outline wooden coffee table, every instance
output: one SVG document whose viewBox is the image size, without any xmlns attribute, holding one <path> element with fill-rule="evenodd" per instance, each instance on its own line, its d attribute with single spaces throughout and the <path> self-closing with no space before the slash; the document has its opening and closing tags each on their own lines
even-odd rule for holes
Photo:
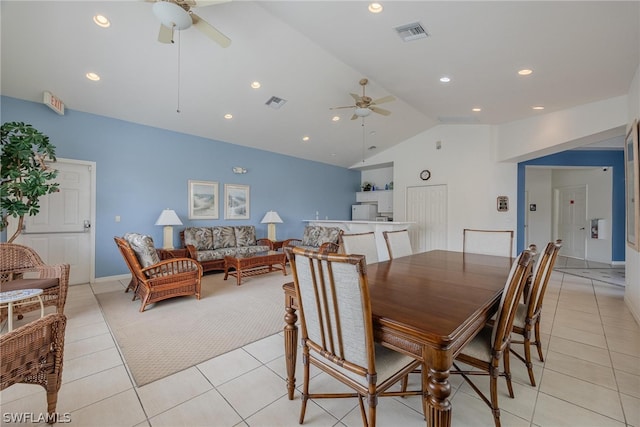
<svg viewBox="0 0 640 427">
<path fill-rule="evenodd" d="M 283 271 L 283 275 L 287 276 L 286 267 L 286 256 L 285 252 L 269 251 L 246 255 L 238 254 L 225 256 L 225 273 L 224 280 L 227 280 L 229 275 L 236 277 L 238 287 L 241 283 L 242 276 L 246 277 L 264 274 L 279 270 Z M 231 267 L 235 271 L 228 271 Z"/>
</svg>

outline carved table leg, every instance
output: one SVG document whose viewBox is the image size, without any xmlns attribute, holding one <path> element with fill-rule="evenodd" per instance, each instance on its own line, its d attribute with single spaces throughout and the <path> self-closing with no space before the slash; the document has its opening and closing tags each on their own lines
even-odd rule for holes
<svg viewBox="0 0 640 427">
<path fill-rule="evenodd" d="M 285 311 L 284 319 L 286 323 L 284 330 L 285 356 L 287 375 L 287 388 L 289 401 L 294 399 L 295 381 L 295 373 L 297 353 L 298 329 L 296 323 L 298 318 L 295 309 L 291 307 L 289 300 L 288 302 Z"/>
<path fill-rule="evenodd" d="M 428 388 L 429 392 L 428 403 L 428 426 L 432 427 L 441 426 L 451 426 L 451 404 L 448 398 L 451 393 L 451 386 L 448 380 L 449 374 L 449 370 L 437 370 L 433 367 L 429 368 Z"/>
</svg>

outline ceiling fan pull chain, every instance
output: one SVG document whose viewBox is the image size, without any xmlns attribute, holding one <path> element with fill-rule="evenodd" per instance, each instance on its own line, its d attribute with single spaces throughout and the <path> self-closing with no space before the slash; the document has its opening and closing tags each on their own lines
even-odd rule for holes
<svg viewBox="0 0 640 427">
<path fill-rule="evenodd" d="M 362 125 L 361 123 L 362 129 L 362 133 L 363 137 L 362 144 L 362 161 L 364 164 L 365 160 L 365 132 L 364 117 L 362 117 Z"/>
</svg>

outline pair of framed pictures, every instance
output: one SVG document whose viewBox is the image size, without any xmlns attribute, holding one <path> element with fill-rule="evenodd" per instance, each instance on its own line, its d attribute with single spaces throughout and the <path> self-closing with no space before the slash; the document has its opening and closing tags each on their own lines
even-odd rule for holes
<svg viewBox="0 0 640 427">
<path fill-rule="evenodd" d="M 640 132 L 638 120 L 634 120 L 627 132 L 625 140 L 625 159 L 626 203 L 627 233 L 627 244 L 640 252 L 640 178 L 639 153 L 640 149 L 639 142 L 639 134 Z"/>
<path fill-rule="evenodd" d="M 219 187 L 218 182 L 189 180 L 188 187 L 189 219 L 219 219 Z M 224 219 L 236 220 L 250 218 L 250 187 L 247 185 L 224 184 Z"/>
</svg>

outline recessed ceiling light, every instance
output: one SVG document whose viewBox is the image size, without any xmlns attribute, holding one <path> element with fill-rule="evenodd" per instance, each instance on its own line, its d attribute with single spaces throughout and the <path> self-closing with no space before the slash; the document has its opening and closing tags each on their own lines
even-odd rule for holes
<svg viewBox="0 0 640 427">
<path fill-rule="evenodd" d="M 518 71 L 518 74 L 522 76 L 526 76 L 531 74 L 534 72 L 530 69 L 522 69 Z"/>
<path fill-rule="evenodd" d="M 93 20 L 95 24 L 103 28 L 107 28 L 111 25 L 109 19 L 102 15 L 98 14 L 93 17 Z"/>
<path fill-rule="evenodd" d="M 535 110 L 544 110 L 545 107 L 540 105 L 536 105 L 538 106 L 532 106 L 532 109 Z"/>
<path fill-rule="evenodd" d="M 233 115 L 229 113 L 228 113 L 224 115 L 224 118 L 227 119 L 232 119 L 233 117 Z"/>
<path fill-rule="evenodd" d="M 251 87 L 255 89 L 257 89 L 261 87 L 261 86 L 260 82 L 256 81 L 255 81 L 251 83 Z"/>
<path fill-rule="evenodd" d="M 340 117 L 338 116 L 333 116 L 332 118 L 332 122 L 333 121 L 335 122 L 340 120 Z"/>
<path fill-rule="evenodd" d="M 447 83 L 451 81 L 451 78 L 447 76 L 444 76 L 439 79 L 441 83 Z"/>
<path fill-rule="evenodd" d="M 310 140 L 310 137 L 309 136 L 305 136 L 301 139 L 306 142 Z"/>
<path fill-rule="evenodd" d="M 371 13 L 378 13 L 382 12 L 383 8 L 383 7 L 380 3 L 374 2 L 369 4 L 368 9 Z"/>
<path fill-rule="evenodd" d="M 86 72 L 86 78 L 93 81 L 98 81 L 100 80 L 100 76 L 97 74 L 92 72 L 88 72 L 87 74 Z"/>
<path fill-rule="evenodd" d="M 473 112 L 478 112 L 482 111 L 482 109 L 478 107 L 475 107 L 473 108 L 472 109 Z"/>
</svg>

